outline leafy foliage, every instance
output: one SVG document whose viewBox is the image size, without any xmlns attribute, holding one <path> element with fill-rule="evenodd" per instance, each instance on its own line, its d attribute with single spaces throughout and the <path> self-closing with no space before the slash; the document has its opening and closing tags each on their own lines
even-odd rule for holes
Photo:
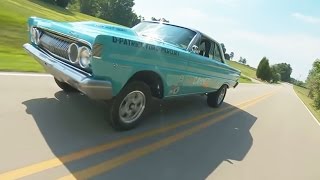
<svg viewBox="0 0 320 180">
<path fill-rule="evenodd" d="M 277 72 L 280 73 L 281 77 L 281 81 L 288 82 L 290 82 L 290 77 L 292 72 L 292 68 L 291 68 L 290 64 L 284 63 L 281 63 L 273 65 Z"/>
<path fill-rule="evenodd" d="M 160 18 L 158 19 L 154 17 L 151 17 L 151 20 L 154 21 L 160 21 L 164 22 L 169 23 L 170 21 L 164 18 Z"/>
<path fill-rule="evenodd" d="M 52 4 L 55 4 L 55 0 L 41 0 L 44 2 Z"/>
<path fill-rule="evenodd" d="M 276 83 L 281 80 L 281 75 L 277 70 L 275 66 L 274 65 L 272 66 L 271 67 L 272 78 L 271 79 L 273 83 Z"/>
<path fill-rule="evenodd" d="M 230 59 L 232 60 L 234 56 L 234 52 L 230 52 Z"/>
<path fill-rule="evenodd" d="M 51 4 L 55 4 L 63 8 L 66 8 L 68 5 L 70 1 L 71 0 L 41 0 L 43 1 Z"/>
<path fill-rule="evenodd" d="M 246 64 L 247 62 L 246 58 L 243 58 L 241 56 L 238 62 L 242 64 Z"/>
<path fill-rule="evenodd" d="M 101 0 L 79 0 L 80 8 L 80 12 L 91 16 L 96 16 L 97 12 L 101 11 L 100 10 L 100 7 L 99 2 L 100 4 Z"/>
<path fill-rule="evenodd" d="M 257 77 L 268 82 L 272 79 L 272 74 L 269 64 L 269 60 L 265 57 L 263 57 L 263 58 L 260 62 L 257 69 L 256 74 Z"/>
<path fill-rule="evenodd" d="M 64 8 L 66 8 L 68 5 L 70 1 L 71 0 L 56 0 L 56 4 L 61 7 Z"/>
<path fill-rule="evenodd" d="M 290 78 L 290 83 L 295 84 L 293 85 L 299 86 L 305 88 L 307 87 L 305 82 L 298 80 L 294 78 Z"/>
<path fill-rule="evenodd" d="M 318 109 L 320 109 L 320 59 L 317 59 L 313 64 L 313 66 L 309 73 L 307 80 L 307 85 L 310 91 L 309 93 L 309 97 L 313 98 L 315 107 Z"/>
<path fill-rule="evenodd" d="M 230 60 L 231 58 L 231 56 L 227 53 L 226 52 L 226 48 L 224 44 L 222 43 L 220 44 L 223 51 L 224 58 L 227 60 Z"/>
<path fill-rule="evenodd" d="M 135 5 L 134 0 L 79 0 L 80 8 L 80 12 L 89 15 L 93 16 L 98 17 L 105 20 L 111 21 L 118 24 L 126 26 L 131 27 L 137 24 L 142 20 L 145 19 L 141 16 L 138 16 L 134 11 L 133 13 L 132 7 Z"/>
</svg>

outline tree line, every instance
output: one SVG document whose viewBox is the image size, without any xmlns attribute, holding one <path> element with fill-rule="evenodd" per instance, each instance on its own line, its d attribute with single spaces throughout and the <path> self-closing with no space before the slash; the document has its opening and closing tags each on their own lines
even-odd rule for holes
<svg viewBox="0 0 320 180">
<path fill-rule="evenodd" d="M 271 66 L 269 64 L 269 59 L 268 59 L 265 57 L 263 57 L 259 64 L 257 69 L 256 72 L 256 76 L 262 80 L 269 82 L 277 83 L 279 81 L 287 82 L 291 82 L 292 78 L 290 77 L 292 72 L 292 69 L 290 64 L 284 63 L 275 64 Z"/>
<path fill-rule="evenodd" d="M 313 99 L 314 103 L 314 105 L 319 111 L 320 107 L 320 59 L 316 59 L 314 63 L 313 64 L 312 68 L 309 72 L 306 83 L 309 90 L 309 94 L 308 96 Z"/>
<path fill-rule="evenodd" d="M 139 23 L 143 18 L 142 16 L 138 16 L 132 9 L 134 5 L 135 5 L 134 0 L 41 0 L 49 3 L 54 4 L 63 8 L 66 8 L 70 3 L 70 5 L 79 7 L 79 11 L 82 13 L 99 18 L 119 24 L 125 26 L 131 27 Z"/>
</svg>

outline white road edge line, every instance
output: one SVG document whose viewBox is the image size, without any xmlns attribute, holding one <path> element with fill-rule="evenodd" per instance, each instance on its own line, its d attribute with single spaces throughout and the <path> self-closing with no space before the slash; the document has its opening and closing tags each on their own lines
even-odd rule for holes
<svg viewBox="0 0 320 180">
<path fill-rule="evenodd" d="M 294 93 L 296 96 L 304 106 L 313 118 L 320 127 L 320 123 L 316 118 L 305 104 L 300 98 L 297 94 L 295 90 L 293 88 L 291 89 L 295 92 Z"/>
<path fill-rule="evenodd" d="M 34 73 L 27 73 L 11 72 L 0 72 L 0 76 L 19 76 L 34 77 L 52 77 L 52 75 L 48 74 L 42 74 L 38 73 L 40 74 Z"/>
</svg>

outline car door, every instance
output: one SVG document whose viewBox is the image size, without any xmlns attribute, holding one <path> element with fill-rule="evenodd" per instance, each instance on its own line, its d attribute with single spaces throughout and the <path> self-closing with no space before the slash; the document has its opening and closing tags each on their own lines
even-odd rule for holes
<svg viewBox="0 0 320 180">
<path fill-rule="evenodd" d="M 225 74 L 228 74 L 225 65 L 224 66 L 221 50 L 219 44 L 210 39 L 206 37 L 202 38 L 198 44 L 199 46 L 199 53 L 197 54 L 191 52 L 189 57 L 187 72 L 188 70 L 188 76 L 185 78 L 184 85 L 187 89 L 189 94 L 192 93 L 200 93 L 216 91 L 218 89 L 219 89 L 224 82 Z M 202 48 L 203 41 L 207 41 L 205 43 L 204 48 Z"/>
</svg>

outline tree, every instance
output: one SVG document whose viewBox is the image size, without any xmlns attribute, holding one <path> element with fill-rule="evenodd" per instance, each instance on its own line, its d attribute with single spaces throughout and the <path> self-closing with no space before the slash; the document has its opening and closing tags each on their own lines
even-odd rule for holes
<svg viewBox="0 0 320 180">
<path fill-rule="evenodd" d="M 241 56 L 238 62 L 242 64 L 246 64 L 247 62 L 246 58 L 243 58 Z"/>
<path fill-rule="evenodd" d="M 71 0 L 41 0 L 43 1 L 51 4 L 55 4 L 63 8 L 66 8 L 68 5 L 70 1 Z"/>
<path fill-rule="evenodd" d="M 134 26 L 138 24 L 145 19 L 144 18 L 144 17 L 140 16 L 142 15 L 137 16 L 134 12 L 133 17 L 131 21 L 131 26 Z"/>
<path fill-rule="evenodd" d="M 238 61 L 240 63 L 242 63 L 243 57 L 242 59 L 241 55 Z"/>
<path fill-rule="evenodd" d="M 52 4 L 55 4 L 55 0 L 41 0 L 44 2 Z"/>
<path fill-rule="evenodd" d="M 159 21 L 161 19 L 156 19 L 155 17 L 151 17 L 151 21 Z"/>
<path fill-rule="evenodd" d="M 159 21 L 167 23 L 169 23 L 169 20 L 168 20 L 164 18 L 160 18 L 158 19 L 154 17 L 151 17 L 151 20 L 154 21 Z"/>
<path fill-rule="evenodd" d="M 137 17 L 137 15 L 133 12 L 132 7 L 135 5 L 134 0 L 105 0 L 100 3 L 101 9 L 101 11 L 99 15 L 100 18 L 110 21 L 126 26 L 132 27 L 136 21 Z"/>
<path fill-rule="evenodd" d="M 230 55 L 226 53 L 225 52 L 224 57 L 226 60 L 230 60 Z"/>
<path fill-rule="evenodd" d="M 246 58 L 243 58 L 242 60 L 242 64 L 246 64 L 247 62 Z"/>
<path fill-rule="evenodd" d="M 320 109 L 320 59 L 317 59 L 313 64 L 313 66 L 309 73 L 307 80 L 307 85 L 310 91 L 309 94 L 310 97 L 313 98 L 315 107 L 318 109 Z"/>
<path fill-rule="evenodd" d="M 272 66 L 271 67 L 272 78 L 271 79 L 273 83 L 276 83 L 281 80 L 281 74 L 279 73 L 278 72 L 275 66 L 274 65 Z"/>
<path fill-rule="evenodd" d="M 292 68 L 291 68 L 290 64 L 284 63 L 278 63 L 280 64 L 276 64 L 274 65 L 277 72 L 280 73 L 281 77 L 281 80 L 285 82 L 290 82 L 290 77 L 292 72 Z"/>
<path fill-rule="evenodd" d="M 272 78 L 272 74 L 269 64 L 269 60 L 265 57 L 263 57 L 263 58 L 260 62 L 257 69 L 256 74 L 257 77 L 263 80 L 270 82 L 271 78 Z"/>
<path fill-rule="evenodd" d="M 226 49 L 224 44 L 222 42 L 220 45 L 223 51 L 223 55 L 226 60 L 230 60 L 231 57 L 230 56 L 227 52 L 226 54 Z"/>
<path fill-rule="evenodd" d="M 230 59 L 232 60 L 234 56 L 234 52 L 230 52 Z"/>
<path fill-rule="evenodd" d="M 70 1 L 71 0 L 56 0 L 56 4 L 61 7 L 64 8 L 66 8 L 68 5 Z"/>
<path fill-rule="evenodd" d="M 99 13 L 101 8 L 99 4 L 103 2 L 106 2 L 106 0 L 79 0 L 80 6 L 80 12 L 91 16 L 97 16 Z"/>
</svg>

